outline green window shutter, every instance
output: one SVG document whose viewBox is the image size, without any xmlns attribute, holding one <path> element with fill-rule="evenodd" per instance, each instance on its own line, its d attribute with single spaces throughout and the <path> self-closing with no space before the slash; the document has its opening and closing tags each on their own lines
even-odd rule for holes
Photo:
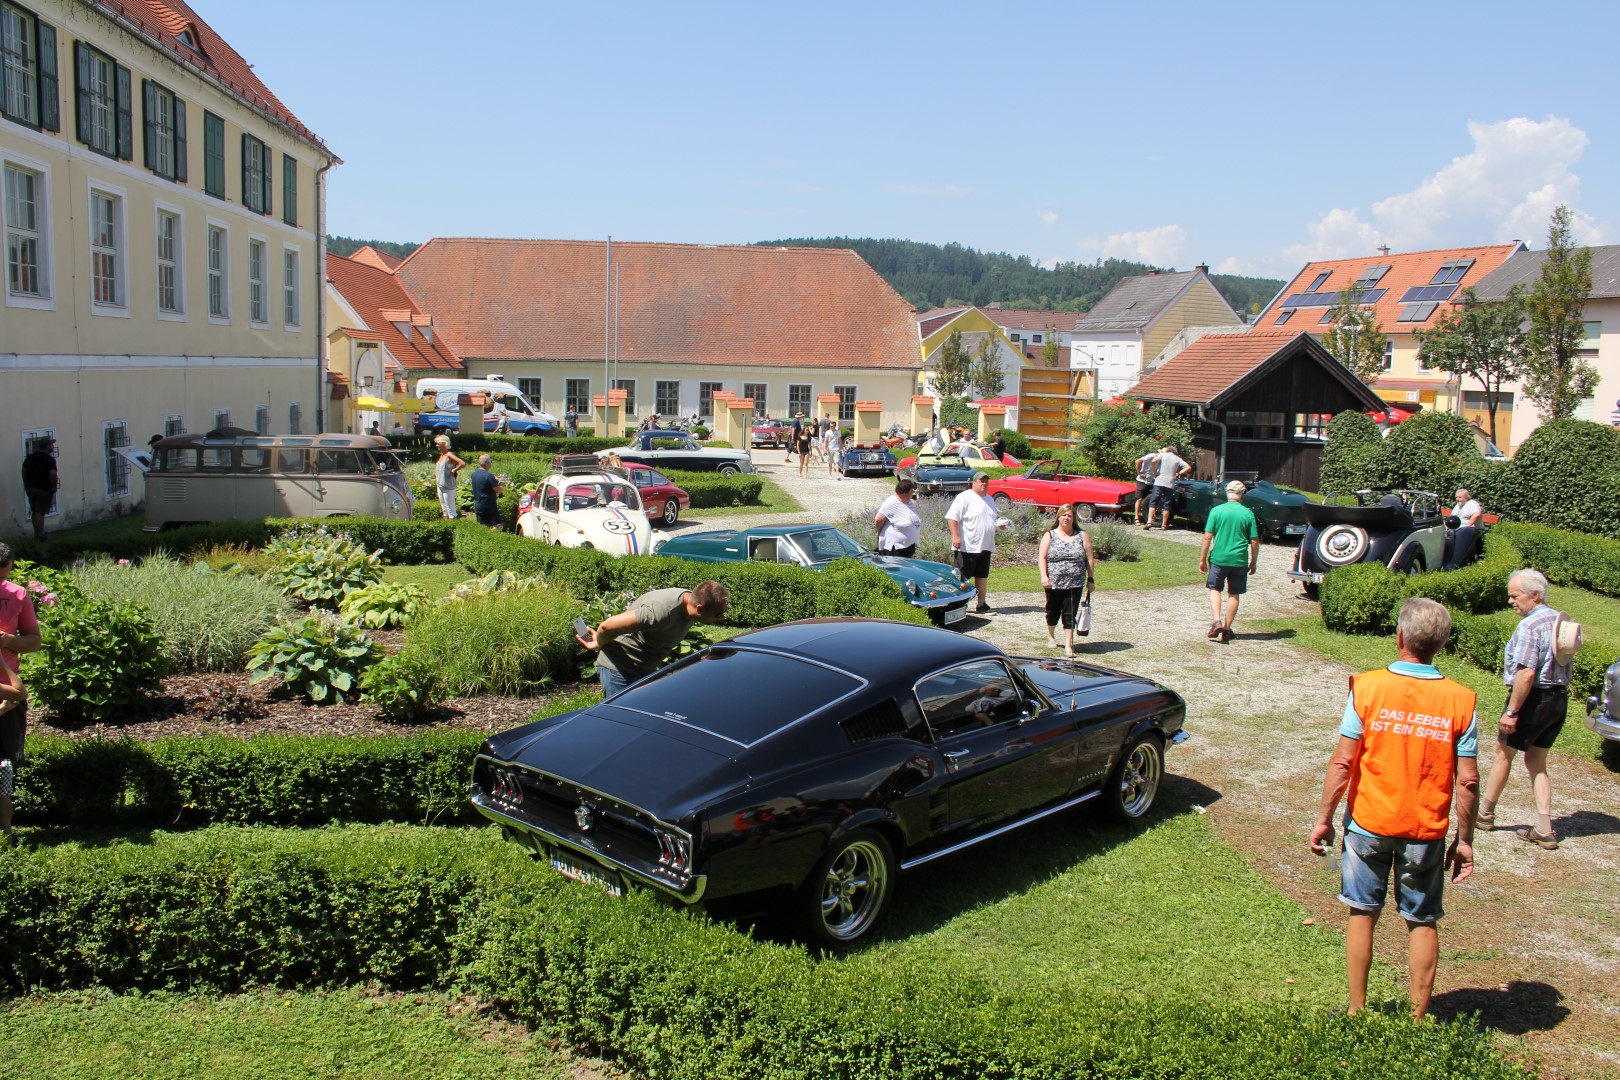
<svg viewBox="0 0 1620 1080">
<path fill-rule="evenodd" d="M 297 187 L 298 171 L 296 158 L 283 154 L 283 220 L 290 225 L 297 226 Z"/>
<path fill-rule="evenodd" d="M 149 170 L 155 167 L 157 155 L 156 146 L 157 126 L 156 122 L 157 94 L 150 80 L 142 79 L 143 121 L 143 143 L 144 165 Z"/>
<path fill-rule="evenodd" d="M 224 123 L 222 118 L 204 110 L 205 166 L 204 189 L 207 193 L 223 199 L 226 194 L 224 136 Z"/>
<path fill-rule="evenodd" d="M 38 90 L 40 127 L 45 130 L 55 132 L 60 130 L 58 70 L 57 61 L 57 41 L 55 28 L 36 19 L 36 40 L 38 59 Z"/>
<path fill-rule="evenodd" d="M 251 156 L 256 154 L 256 150 L 253 146 L 251 137 L 244 132 L 241 137 L 241 200 L 243 205 L 250 209 L 257 209 L 253 204 L 253 194 L 250 189 L 250 177 L 251 173 L 250 164 Z"/>
<path fill-rule="evenodd" d="M 76 93 L 76 139 L 86 145 L 90 144 L 92 130 L 90 89 L 92 56 L 89 48 L 84 42 L 75 41 Z"/>
<path fill-rule="evenodd" d="M 175 164 L 175 180 L 181 183 L 187 182 L 187 140 L 185 103 L 176 96 L 173 100 L 175 140 L 174 154 Z"/>
<path fill-rule="evenodd" d="M 260 178 L 261 186 L 262 212 L 267 216 L 273 213 L 273 154 L 268 145 L 260 144 L 261 159 Z"/>
<path fill-rule="evenodd" d="M 133 160 L 132 99 L 130 70 L 120 65 L 115 65 L 116 108 L 117 122 L 117 157 L 123 160 Z"/>
</svg>

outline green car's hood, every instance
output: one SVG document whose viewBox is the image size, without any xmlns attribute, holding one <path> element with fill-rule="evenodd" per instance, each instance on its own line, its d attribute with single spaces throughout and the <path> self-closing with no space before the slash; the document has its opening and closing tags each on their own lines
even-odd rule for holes
<svg viewBox="0 0 1620 1080">
<path fill-rule="evenodd" d="M 949 595 L 972 587 L 970 583 L 963 583 L 955 568 L 947 564 L 924 560 L 869 554 L 863 560 L 884 571 L 900 585 L 910 599 L 914 594 L 907 586 L 910 582 L 926 597 L 930 589 L 941 595 Z"/>
</svg>

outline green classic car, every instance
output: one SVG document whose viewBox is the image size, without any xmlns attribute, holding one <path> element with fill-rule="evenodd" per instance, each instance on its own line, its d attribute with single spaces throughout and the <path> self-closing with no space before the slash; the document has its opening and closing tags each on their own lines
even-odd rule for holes
<svg viewBox="0 0 1620 1080">
<path fill-rule="evenodd" d="M 937 625 L 950 625 L 964 618 L 974 591 L 972 583 L 963 581 L 954 566 L 931 561 L 876 555 L 833 526 L 806 524 L 684 533 L 661 545 L 657 554 L 705 562 L 759 561 L 784 563 L 818 570 L 841 558 L 855 558 L 885 571 L 901 588 L 907 601 L 926 610 Z"/>
<path fill-rule="evenodd" d="M 1245 481 L 1247 489 L 1242 503 L 1254 512 L 1261 534 L 1268 539 L 1303 536 L 1307 526 L 1304 508 L 1309 500 L 1298 493 L 1277 488 L 1270 481 L 1261 480 L 1253 482 Z M 1192 527 L 1202 529 L 1212 508 L 1226 500 L 1223 481 L 1179 480 L 1176 484 L 1174 514 L 1186 517 Z"/>
</svg>

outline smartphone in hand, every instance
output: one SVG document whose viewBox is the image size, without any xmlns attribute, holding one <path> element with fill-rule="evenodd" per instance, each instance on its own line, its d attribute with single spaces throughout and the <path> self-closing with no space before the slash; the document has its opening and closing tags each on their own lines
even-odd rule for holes
<svg viewBox="0 0 1620 1080">
<path fill-rule="evenodd" d="M 576 617 L 573 621 L 573 626 L 577 635 L 581 638 L 588 638 L 591 633 L 591 628 L 582 617 Z"/>
</svg>

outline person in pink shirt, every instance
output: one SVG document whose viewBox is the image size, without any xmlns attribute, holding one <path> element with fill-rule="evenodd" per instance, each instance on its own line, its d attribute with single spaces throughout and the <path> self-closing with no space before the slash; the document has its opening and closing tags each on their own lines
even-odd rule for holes
<svg viewBox="0 0 1620 1080">
<path fill-rule="evenodd" d="M 12 800 L 16 767 L 21 765 L 26 727 L 26 693 L 18 676 L 19 654 L 39 650 L 42 640 L 32 599 L 26 588 L 9 580 L 14 566 L 14 555 L 10 546 L 0 542 L 0 670 L 0 736 L 0 832 L 8 845 L 16 844 L 12 832 Z"/>
</svg>

